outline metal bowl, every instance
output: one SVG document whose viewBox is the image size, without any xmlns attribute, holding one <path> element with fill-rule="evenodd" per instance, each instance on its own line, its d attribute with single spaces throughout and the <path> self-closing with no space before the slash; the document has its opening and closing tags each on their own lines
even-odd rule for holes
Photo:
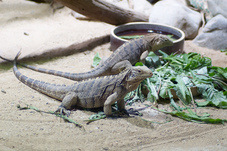
<svg viewBox="0 0 227 151">
<path fill-rule="evenodd" d="M 177 39 L 173 41 L 173 46 L 169 46 L 161 49 L 163 51 L 168 54 L 175 53 L 182 53 L 183 51 L 184 43 L 185 39 L 185 35 L 183 31 L 177 28 L 171 26 L 160 24 L 151 23 L 139 22 L 132 22 L 134 23 L 129 23 L 122 25 L 115 27 L 117 28 L 112 29 L 110 36 L 111 50 L 113 51 L 115 50 L 124 43 L 129 40 L 126 40 L 119 37 L 119 34 L 122 33 L 130 31 L 136 31 L 141 30 L 154 31 L 158 33 L 167 33 L 173 35 L 177 37 Z M 156 52 L 154 53 L 158 54 L 160 53 Z"/>
</svg>

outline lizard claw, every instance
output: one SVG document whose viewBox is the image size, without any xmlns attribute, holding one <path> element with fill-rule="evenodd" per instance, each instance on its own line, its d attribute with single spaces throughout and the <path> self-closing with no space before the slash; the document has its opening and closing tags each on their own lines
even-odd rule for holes
<svg viewBox="0 0 227 151">
<path fill-rule="evenodd" d="M 110 118 L 117 117 L 129 117 L 129 115 L 127 111 L 128 110 L 123 109 L 122 110 L 118 111 L 120 110 L 115 111 L 112 115 L 106 116 L 108 117 L 112 117 Z"/>
<path fill-rule="evenodd" d="M 142 116 L 144 115 L 137 110 L 133 110 L 135 109 L 131 108 L 127 110 L 128 114 L 131 114 L 137 116 Z"/>
<path fill-rule="evenodd" d="M 70 115 L 71 111 L 68 110 L 61 106 L 59 106 L 57 110 L 54 112 L 59 114 L 62 115 L 66 115 L 68 118 Z"/>
<path fill-rule="evenodd" d="M 120 113 L 124 116 L 129 116 L 129 114 L 127 110 L 125 109 L 121 110 L 120 109 Z"/>
</svg>

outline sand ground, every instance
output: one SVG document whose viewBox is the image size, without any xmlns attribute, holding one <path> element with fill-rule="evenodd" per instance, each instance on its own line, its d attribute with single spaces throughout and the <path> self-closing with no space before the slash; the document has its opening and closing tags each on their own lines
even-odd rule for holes
<svg viewBox="0 0 227 151">
<path fill-rule="evenodd" d="M 46 111 L 52 111 L 56 110 L 60 103 L 29 88 L 16 79 L 9 64 L 0 64 L 0 135 L 0 150 L 145 150 L 194 150 L 227 150 L 227 125 L 196 124 L 163 114 L 148 108 L 142 111 L 145 119 L 158 122 L 172 121 L 164 124 L 159 124 L 146 122 L 137 117 L 127 118 L 105 119 L 93 122 L 87 125 L 85 121 L 93 112 L 89 111 L 79 110 L 73 111 L 70 118 L 78 122 L 84 126 L 85 131 L 57 117 L 43 113 L 39 113 L 32 110 L 20 110 L 16 108 L 18 104 L 22 105 L 29 104 Z M 38 5 L 39 9 L 35 9 L 37 5 L 32 3 L 20 0 L 16 8 L 29 8 L 25 11 L 15 9 L 14 13 L 1 9 L 0 10 L 7 15 L 1 18 L 0 43 L 0 53 L 6 57 L 13 58 L 19 49 L 22 49 L 23 57 L 36 56 L 41 54 L 46 51 L 61 47 L 63 48 L 78 42 L 94 37 L 102 36 L 107 34 L 113 26 L 107 24 L 94 21 L 82 21 L 76 20 L 70 15 L 70 10 L 67 9 L 59 10 L 53 15 L 51 9 L 46 5 Z M 108 42 L 107 44 L 99 45 L 93 49 L 71 55 L 43 61 L 35 62 L 34 66 L 64 71 L 77 72 L 84 72 L 90 70 L 93 57 L 98 51 L 101 57 L 105 56 L 107 57 L 112 53 L 109 49 L 110 45 Z M 190 40 L 185 42 L 185 52 L 198 52 L 213 59 L 213 65 L 218 66 L 226 67 L 227 62 L 227 58 L 225 54 L 217 51 L 199 47 L 192 44 Z M 63 84 L 70 84 L 74 81 L 48 75 L 42 74 L 22 68 L 19 70 L 27 76 L 52 83 Z M 204 108 L 198 112 L 209 112 L 213 118 L 227 118 L 226 110 L 211 108 Z M 16 2 L 6 1 L 0 2 L 0 8 L 8 8 L 13 9 Z M 144 105 L 140 103 L 136 103 L 132 108 L 142 108 Z M 27 63 L 33 63 L 31 57 Z M 34 13 L 26 13 L 30 11 Z"/>
</svg>

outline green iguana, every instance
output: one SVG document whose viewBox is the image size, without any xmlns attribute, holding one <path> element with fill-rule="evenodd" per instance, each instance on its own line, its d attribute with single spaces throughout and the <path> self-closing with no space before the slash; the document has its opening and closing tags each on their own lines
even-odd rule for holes
<svg viewBox="0 0 227 151">
<path fill-rule="evenodd" d="M 112 54 L 108 59 L 98 66 L 92 70 L 88 72 L 80 73 L 75 73 L 63 72 L 54 70 L 50 70 L 36 67 L 24 64 L 23 66 L 30 69 L 40 72 L 54 75 L 78 81 L 85 79 L 92 78 L 100 76 L 111 75 L 119 73 L 119 71 L 123 70 L 124 68 L 128 66 L 133 65 L 139 61 L 144 60 L 147 56 L 149 52 L 150 51 L 154 51 L 153 52 L 167 46 L 170 46 L 174 43 L 166 36 L 161 34 L 151 33 L 153 34 L 148 34 L 140 38 L 138 38 L 131 40 L 127 42 L 121 46 L 115 51 Z M 8 60 L 4 58 L 0 56 L 1 59 Z"/>
<path fill-rule="evenodd" d="M 14 64 L 13 69 L 15 76 L 23 83 L 33 89 L 37 91 L 47 95 L 58 100 L 62 101 L 62 103 L 59 107 L 56 112 L 58 112 L 69 115 L 70 111 L 68 110 L 75 106 L 85 108 L 91 108 L 104 107 L 104 113 L 108 116 L 112 114 L 112 110 L 111 105 L 117 101 L 118 109 L 121 110 L 125 110 L 124 98 L 127 93 L 136 89 L 141 82 L 145 79 L 152 76 L 152 71 L 145 66 L 129 67 L 124 70 L 118 74 L 109 76 L 98 77 L 98 78 L 87 79 L 83 81 L 78 81 L 74 84 L 68 86 L 64 85 L 57 85 L 48 83 L 30 78 L 24 75 L 18 70 L 17 65 L 17 59 L 21 53 L 18 53 L 14 60 Z"/>
</svg>

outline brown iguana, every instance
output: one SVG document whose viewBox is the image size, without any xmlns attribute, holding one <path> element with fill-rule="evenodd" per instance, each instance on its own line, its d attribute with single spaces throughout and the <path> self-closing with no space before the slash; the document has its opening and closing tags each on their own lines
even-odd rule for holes
<svg viewBox="0 0 227 151">
<path fill-rule="evenodd" d="M 85 81 L 79 81 L 74 84 L 68 86 L 64 85 L 58 85 L 47 83 L 30 78 L 24 75 L 18 70 L 17 65 L 17 59 L 21 53 L 18 53 L 14 60 L 14 64 L 13 69 L 15 76 L 23 83 L 33 89 L 37 91 L 47 95 L 58 100 L 62 101 L 62 103 L 59 107 L 56 112 L 63 113 L 69 115 L 70 111 L 68 111 L 71 107 L 76 106 L 86 108 L 91 108 L 104 107 L 104 112 L 107 116 L 112 114 L 111 105 L 117 101 L 118 109 L 121 110 L 125 110 L 124 98 L 127 93 L 136 89 L 141 82 L 145 79 L 152 76 L 152 71 L 145 66 L 131 67 L 133 66 L 127 68 L 118 74 L 116 75 L 106 76 L 84 80 Z"/>
<path fill-rule="evenodd" d="M 131 40 L 127 42 L 121 46 L 115 51 L 112 54 L 108 59 L 98 66 L 92 70 L 88 72 L 80 73 L 75 73 L 63 72 L 54 70 L 50 70 L 36 67 L 24 64 L 23 66 L 30 69 L 40 72 L 54 75 L 70 79 L 79 81 L 85 79 L 96 77 L 100 76 L 118 74 L 120 69 L 120 71 L 126 67 L 134 64 L 141 60 L 145 60 L 149 52 L 150 51 L 154 51 L 153 52 L 167 46 L 170 46 L 174 43 L 166 36 L 161 34 L 151 33 L 153 34 L 148 34 L 140 38 L 138 38 Z M 4 58 L 0 56 L 1 59 L 8 60 Z"/>
</svg>

